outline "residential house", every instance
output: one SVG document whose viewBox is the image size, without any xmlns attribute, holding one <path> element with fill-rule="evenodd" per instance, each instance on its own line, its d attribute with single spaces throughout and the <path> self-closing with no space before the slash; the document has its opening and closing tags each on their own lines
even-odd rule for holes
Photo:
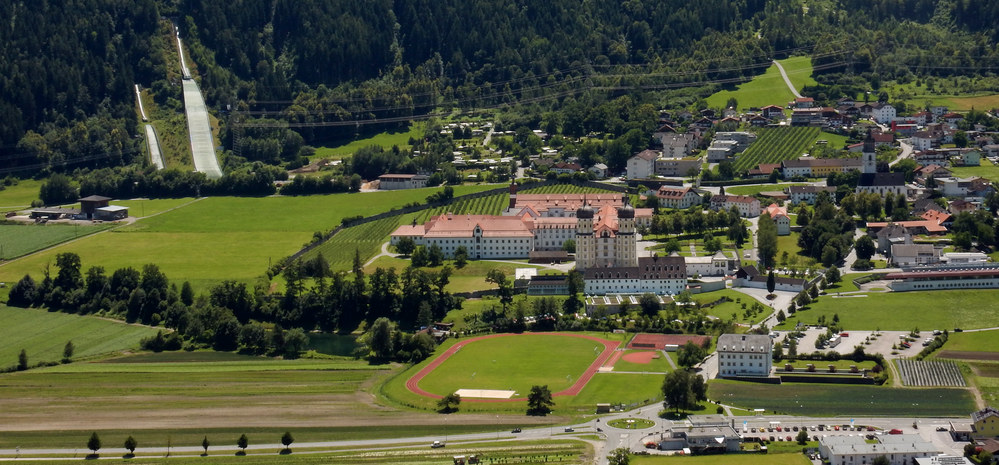
<svg viewBox="0 0 999 465">
<path fill-rule="evenodd" d="M 804 202 L 810 205 L 815 204 L 819 194 L 822 192 L 827 192 L 832 199 L 835 196 L 836 188 L 831 186 L 825 186 L 806 185 L 802 186 L 790 186 L 788 189 L 791 203 L 794 205 Z"/>
<path fill-rule="evenodd" d="M 871 106 L 872 109 L 870 114 L 875 121 L 881 124 L 890 124 L 896 117 L 896 108 L 888 103 L 878 103 Z"/>
<path fill-rule="evenodd" d="M 872 231 L 868 223 L 868 233 L 874 235 L 878 252 L 886 255 L 890 254 L 891 247 L 896 244 L 913 244 L 912 233 L 904 226 L 897 223 L 890 223 L 885 226 Z"/>
<path fill-rule="evenodd" d="M 790 122 L 792 126 L 820 126 L 824 124 L 822 117 L 822 110 L 818 108 L 793 108 Z"/>
<path fill-rule="evenodd" d="M 663 148 L 663 155 L 669 157 L 682 158 L 690 155 L 698 143 L 698 139 L 695 134 L 691 133 L 675 134 L 677 133 L 667 133 L 660 138 Z"/>
<path fill-rule="evenodd" d="M 950 160 L 953 166 L 980 166 L 980 162 L 982 153 L 978 150 L 972 149 L 963 152 Z"/>
<path fill-rule="evenodd" d="M 582 166 L 577 163 L 571 163 L 559 162 L 551 166 L 550 170 L 555 172 L 557 174 L 571 174 L 582 170 Z"/>
<path fill-rule="evenodd" d="M 768 178 L 774 170 L 778 170 L 778 177 L 780 174 L 780 170 L 781 166 L 778 162 L 773 164 L 760 164 L 755 167 L 751 169 L 747 172 L 747 177 L 752 178 Z"/>
<path fill-rule="evenodd" d="M 915 171 L 915 181 L 925 185 L 926 180 L 930 178 L 943 178 L 952 176 L 952 172 L 943 166 L 934 163 L 927 165 L 918 167 Z"/>
<path fill-rule="evenodd" d="M 948 228 L 933 221 L 921 219 L 917 220 L 890 222 L 867 222 L 868 233 L 878 233 L 883 229 L 888 228 L 893 225 L 902 227 L 908 230 L 911 234 L 920 235 L 940 235 L 948 233 Z M 884 253 L 890 252 L 886 246 Z"/>
<path fill-rule="evenodd" d="M 754 127 L 765 127 L 770 124 L 770 120 L 765 117 L 761 115 L 752 115 L 747 118 L 747 122 Z"/>
<path fill-rule="evenodd" d="M 717 348 L 719 371 L 719 377 L 767 377 L 771 376 L 772 360 L 772 339 L 767 335 L 745 334 L 723 334 L 718 337 Z"/>
<path fill-rule="evenodd" d="M 814 99 L 810 97 L 798 97 L 793 101 L 793 105 L 795 109 L 802 108 L 810 108 L 814 107 Z"/>
<path fill-rule="evenodd" d="M 769 120 L 780 119 L 784 119 L 784 109 L 777 105 L 768 105 L 761 108 L 760 110 L 763 117 Z"/>
<path fill-rule="evenodd" d="M 737 208 L 742 217 L 755 217 L 759 215 L 761 211 L 760 201 L 754 197 L 738 195 L 716 195 L 711 197 L 710 205 L 713 210 L 722 211 L 729 211 L 733 206 Z"/>
<path fill-rule="evenodd" d="M 687 187 L 678 188 L 663 185 L 656 193 L 656 196 L 659 200 L 659 207 L 679 209 L 685 209 L 701 203 L 701 197 L 693 188 Z"/>
<path fill-rule="evenodd" d="M 990 438 L 999 437 L 999 410 L 991 407 L 987 407 L 971 414 L 971 419 L 973 427 L 973 437 L 978 438 Z"/>
<path fill-rule="evenodd" d="M 659 176 L 670 177 L 682 177 L 691 175 L 691 173 L 700 173 L 701 169 L 701 159 L 698 157 L 672 158 L 660 157 L 655 162 L 655 174 Z"/>
<path fill-rule="evenodd" d="M 915 114 L 911 117 L 917 125 L 921 126 L 925 126 L 927 123 L 932 122 L 933 117 L 932 114 L 926 111 L 922 111 Z"/>
<path fill-rule="evenodd" d="M 933 133 L 929 131 L 919 131 L 910 136 L 914 151 L 925 151 L 930 150 L 936 146 L 939 146 L 939 138 Z"/>
<path fill-rule="evenodd" d="M 603 179 L 608 177 L 608 168 L 606 164 L 602 163 L 597 163 L 592 166 L 586 170 L 592 173 L 598 179 Z"/>
<path fill-rule="evenodd" d="M 781 164 L 781 170 L 784 178 L 787 179 L 797 176 L 810 177 L 827 177 L 831 172 L 844 173 L 853 170 L 859 170 L 862 166 L 861 160 L 853 158 L 827 158 L 799 157 L 798 159 L 784 160 Z"/>
<path fill-rule="evenodd" d="M 628 159 L 627 166 L 627 175 L 629 179 L 646 179 L 652 177 L 655 172 L 655 160 L 660 157 L 658 152 L 651 150 L 645 150 Z"/>
<path fill-rule="evenodd" d="M 762 211 L 764 213 L 770 216 L 777 228 L 777 235 L 790 235 L 790 221 L 786 207 L 778 206 L 775 202 Z"/>
<path fill-rule="evenodd" d="M 960 199 L 950 202 L 949 207 L 950 212 L 954 215 L 963 212 L 973 212 L 979 208 L 979 206 L 972 202 Z"/>
<path fill-rule="evenodd" d="M 951 112 L 946 114 L 942 115 L 941 119 L 952 129 L 956 129 L 959 122 L 963 119 L 963 115 L 953 112 Z"/>
</svg>

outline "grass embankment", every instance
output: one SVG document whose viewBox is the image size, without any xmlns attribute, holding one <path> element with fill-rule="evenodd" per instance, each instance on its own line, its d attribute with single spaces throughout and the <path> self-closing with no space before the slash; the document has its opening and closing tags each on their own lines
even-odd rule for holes
<svg viewBox="0 0 999 465">
<path fill-rule="evenodd" d="M 75 348 L 73 359 L 84 359 L 100 355 L 137 348 L 141 339 L 156 334 L 155 329 L 87 316 L 81 316 L 35 309 L 12 308 L 0 304 L 0 319 L 3 323 L 0 327 L 0 368 L 17 365 L 18 353 L 24 348 L 28 356 L 30 366 L 42 362 L 57 362 L 62 358 L 65 345 L 68 341 L 72 341 Z"/>
<path fill-rule="evenodd" d="M 174 282 L 190 281 L 197 291 L 205 291 L 225 278 L 249 283 L 263 275 L 270 264 L 297 251 L 312 238 L 314 231 L 327 231 L 339 224 L 344 217 L 373 214 L 417 200 L 421 200 L 440 188 L 427 188 L 418 190 L 291 197 L 216 197 L 206 198 L 152 218 L 141 220 L 132 225 L 104 234 L 85 238 L 0 267 L 0 281 L 14 282 L 29 272 L 39 280 L 46 264 L 54 262 L 55 255 L 64 252 L 74 252 L 80 255 L 84 269 L 95 265 L 102 266 L 109 272 L 127 266 L 138 268 L 147 263 L 155 263 Z M 137 201 L 140 209 L 163 208 L 180 203 L 179 198 L 160 201 Z M 461 186 L 456 189 L 456 195 L 487 189 L 493 186 Z"/>
<path fill-rule="evenodd" d="M 938 291 L 855 294 L 858 296 L 837 298 L 830 295 L 820 297 L 817 301 L 810 304 L 808 310 L 797 312 L 776 329 L 786 330 L 792 328 L 799 321 L 808 324 L 816 324 L 819 316 L 824 314 L 828 320 L 838 313 L 841 327 L 848 329 L 862 328 L 888 330 L 910 330 L 915 327 L 923 329 L 945 329 L 956 328 L 969 329 L 994 327 L 999 326 L 999 312 L 983 312 L 982 308 L 989 308 L 999 296 L 999 290 L 983 290 L 971 292 L 964 290 L 944 290 Z"/>
<path fill-rule="evenodd" d="M 20 208 L 29 207 L 34 200 L 39 199 L 39 193 L 41 185 L 44 181 L 29 179 L 18 180 L 17 185 L 9 186 L 5 186 L 0 192 L 0 209 L 9 210 L 14 209 L 11 207 L 16 207 Z"/>
<path fill-rule="evenodd" d="M 708 399 L 747 409 L 763 408 L 768 412 L 776 411 L 782 414 L 809 416 L 875 415 L 880 416 L 952 416 L 959 412 L 966 412 L 974 409 L 974 400 L 967 390 L 939 388 L 916 389 L 893 388 L 881 386 L 866 386 L 789 383 L 774 385 L 714 380 L 709 383 Z"/>
<path fill-rule="evenodd" d="M 741 195 L 754 196 L 762 192 L 779 192 L 791 186 L 799 186 L 805 184 L 797 183 L 781 183 L 777 184 L 769 184 L 751 185 L 726 187 L 726 193 L 733 195 Z M 765 180 L 761 180 L 763 183 Z"/>
</svg>

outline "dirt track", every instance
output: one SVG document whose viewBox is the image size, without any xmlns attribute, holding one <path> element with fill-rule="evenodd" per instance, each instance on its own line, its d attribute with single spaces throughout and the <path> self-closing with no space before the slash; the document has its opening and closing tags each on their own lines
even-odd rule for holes
<svg viewBox="0 0 999 465">
<path fill-rule="evenodd" d="M 999 352 L 983 352 L 961 351 L 944 350 L 937 353 L 937 358 L 953 359 L 958 360 L 971 360 L 994 361 L 999 361 Z"/>
</svg>

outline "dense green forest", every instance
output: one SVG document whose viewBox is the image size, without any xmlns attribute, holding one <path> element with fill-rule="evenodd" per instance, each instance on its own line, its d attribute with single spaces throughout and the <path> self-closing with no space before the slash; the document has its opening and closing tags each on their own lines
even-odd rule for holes
<svg viewBox="0 0 999 465">
<path fill-rule="evenodd" d="M 509 126 L 546 124 L 546 131 L 573 136 L 596 130 L 616 136 L 656 123 L 645 120 L 656 110 L 697 106 L 705 95 L 763 72 L 771 59 L 796 54 L 811 55 L 820 85 L 812 91 L 830 99 L 879 88 L 882 82 L 932 76 L 992 76 L 999 67 L 999 3 L 988 0 L 719 0 L 585 0 L 373 0 L 362 2 L 338 0 L 68 0 L 63 2 L 0 0 L 0 122 L 0 170 L 31 173 L 143 163 L 134 108 L 133 83 L 149 88 L 161 103 L 180 96 L 179 83 L 166 54 L 171 47 L 166 20 L 175 21 L 192 55 L 207 102 L 222 122 L 222 145 L 239 155 L 226 160 L 227 170 L 252 160 L 275 164 L 299 160 L 302 146 L 327 144 L 350 138 L 369 122 L 376 131 L 441 112 L 494 108 L 510 110 Z"/>
</svg>

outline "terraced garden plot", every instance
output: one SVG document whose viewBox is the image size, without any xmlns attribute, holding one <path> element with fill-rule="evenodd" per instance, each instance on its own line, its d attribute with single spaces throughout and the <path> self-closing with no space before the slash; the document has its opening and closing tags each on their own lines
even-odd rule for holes
<svg viewBox="0 0 999 465">
<path fill-rule="evenodd" d="M 967 385 L 956 363 L 949 361 L 921 361 L 901 359 L 896 361 L 899 369 L 902 382 L 907 386 L 944 386 L 963 387 Z"/>
</svg>

